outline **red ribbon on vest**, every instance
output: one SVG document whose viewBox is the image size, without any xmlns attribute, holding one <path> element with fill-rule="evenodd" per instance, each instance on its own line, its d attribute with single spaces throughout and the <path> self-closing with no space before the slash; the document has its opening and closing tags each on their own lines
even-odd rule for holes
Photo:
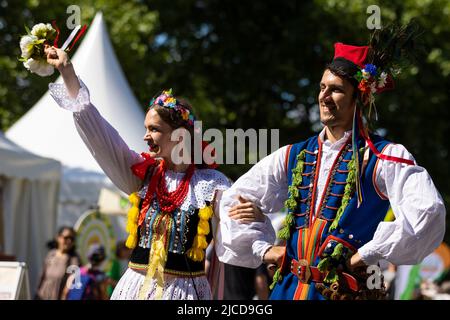
<svg viewBox="0 0 450 320">
<path fill-rule="evenodd" d="M 375 156 L 381 159 L 398 163 L 402 163 L 410 165 L 415 165 L 414 161 L 406 159 L 393 156 L 383 155 L 385 154 L 380 153 L 371 140 L 368 134 L 364 131 L 362 123 L 361 116 L 358 116 L 358 125 L 360 129 L 360 132 L 362 136 L 367 143 L 372 152 L 376 155 Z"/>
<path fill-rule="evenodd" d="M 144 180 L 147 171 L 150 166 L 155 166 L 158 162 L 147 153 L 141 153 L 141 155 L 144 159 L 143 161 L 135 164 L 131 166 L 131 171 L 132 169 L 133 174 L 140 178 L 142 180 Z"/>
</svg>

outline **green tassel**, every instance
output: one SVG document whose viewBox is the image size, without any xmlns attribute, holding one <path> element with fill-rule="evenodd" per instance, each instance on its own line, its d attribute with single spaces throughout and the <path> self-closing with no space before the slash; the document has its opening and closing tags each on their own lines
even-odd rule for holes
<svg viewBox="0 0 450 320">
<path fill-rule="evenodd" d="M 301 151 L 297 156 L 297 160 L 300 161 L 304 161 L 306 153 L 305 149 Z"/>
<path fill-rule="evenodd" d="M 295 222 L 294 220 L 294 216 L 292 213 L 288 213 L 285 218 L 284 222 L 284 226 L 278 233 L 278 238 L 286 240 L 289 239 L 290 235 L 290 230 L 292 226 L 293 226 Z"/>
<path fill-rule="evenodd" d="M 331 269 L 326 276 L 323 281 L 325 283 L 331 284 L 335 282 L 339 281 L 339 277 L 335 269 Z"/>
<path fill-rule="evenodd" d="M 344 247 L 342 243 L 340 243 L 335 246 L 335 247 L 332 254 L 331 253 L 331 258 L 335 260 L 339 260 L 341 258 L 343 251 Z"/>
<path fill-rule="evenodd" d="M 288 240 L 290 237 L 290 226 L 286 225 L 279 231 L 277 235 L 279 239 L 286 240 Z"/>
<path fill-rule="evenodd" d="M 273 277 L 273 280 L 271 285 L 269 286 L 270 290 L 273 290 L 274 286 L 280 281 L 282 280 L 281 269 L 282 268 L 278 268 L 275 273 Z"/>
<path fill-rule="evenodd" d="M 359 149 L 359 151 L 361 159 L 363 159 L 365 150 L 365 147 L 363 147 Z"/>
</svg>

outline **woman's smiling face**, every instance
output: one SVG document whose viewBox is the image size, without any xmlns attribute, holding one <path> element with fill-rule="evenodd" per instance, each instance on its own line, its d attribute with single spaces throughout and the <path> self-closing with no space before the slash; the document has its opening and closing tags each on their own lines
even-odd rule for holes
<svg viewBox="0 0 450 320">
<path fill-rule="evenodd" d="M 172 150 L 179 141 L 171 141 L 171 136 L 174 129 L 166 122 L 162 119 L 155 109 L 150 109 L 147 113 L 145 119 L 144 125 L 145 125 L 146 132 L 143 139 L 147 142 L 148 146 L 149 146 L 150 156 L 154 158 L 162 158 L 167 161 L 171 162 L 171 154 Z"/>
</svg>

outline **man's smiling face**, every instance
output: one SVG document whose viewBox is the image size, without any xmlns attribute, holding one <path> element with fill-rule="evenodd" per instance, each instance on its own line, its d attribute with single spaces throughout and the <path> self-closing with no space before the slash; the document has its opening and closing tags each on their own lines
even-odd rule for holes
<svg viewBox="0 0 450 320">
<path fill-rule="evenodd" d="M 354 93 L 355 89 L 349 81 L 332 73 L 328 68 L 323 74 L 320 84 L 320 90 L 318 98 L 320 114 L 320 119 L 323 124 L 331 128 L 336 127 L 341 127 L 347 130 L 347 129 L 351 128 L 353 116 L 353 112 L 356 100 Z"/>
</svg>

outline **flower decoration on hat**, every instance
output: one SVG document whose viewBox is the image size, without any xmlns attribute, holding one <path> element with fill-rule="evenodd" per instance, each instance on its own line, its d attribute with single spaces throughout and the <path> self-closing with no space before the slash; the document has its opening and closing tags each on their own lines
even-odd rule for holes
<svg viewBox="0 0 450 320">
<path fill-rule="evenodd" d="M 382 92 L 386 90 L 394 89 L 394 83 L 392 79 L 392 76 L 385 71 L 379 71 L 376 65 L 370 64 L 366 64 L 363 69 L 359 70 L 355 76 L 355 78 L 358 82 L 358 89 L 361 91 L 363 100 L 365 103 L 373 104 L 375 99 L 374 95 Z"/>
<path fill-rule="evenodd" d="M 187 123 L 187 125 L 192 126 L 194 125 L 195 117 L 189 109 L 184 106 L 174 97 L 172 93 L 172 89 L 168 89 L 170 90 L 165 90 L 158 96 L 150 101 L 149 107 L 151 108 L 158 105 L 172 110 L 178 113 L 181 119 Z"/>
<path fill-rule="evenodd" d="M 367 63 L 369 53 L 371 48 L 368 46 L 358 46 L 348 45 L 341 43 L 336 43 L 335 48 L 334 63 L 342 67 L 349 75 L 354 77 L 358 83 L 357 87 L 361 93 L 361 100 L 364 105 L 369 105 L 370 110 L 374 105 L 375 97 L 374 95 L 394 88 L 394 84 L 392 76 L 390 74 L 392 70 L 383 70 L 378 66 L 372 63 Z"/>
<path fill-rule="evenodd" d="M 409 160 L 381 154 L 374 146 L 368 134 L 368 129 L 371 119 L 372 109 L 377 119 L 377 114 L 375 106 L 375 95 L 394 88 L 393 78 L 399 74 L 401 69 L 417 59 L 418 45 L 416 39 L 418 35 L 418 24 L 412 23 L 403 26 L 391 25 L 375 31 L 371 34 L 369 46 L 357 46 L 335 43 L 335 53 L 330 67 L 343 73 L 360 91 L 359 101 L 354 110 L 352 136 L 352 142 L 355 176 L 355 189 L 357 196 L 357 202 L 358 208 L 364 200 L 364 191 L 362 187 L 362 173 L 363 154 L 359 153 L 357 141 L 360 137 L 364 139 L 365 143 L 378 158 L 391 161 L 410 164 Z M 367 124 L 362 122 L 363 113 L 366 114 Z"/>
</svg>

